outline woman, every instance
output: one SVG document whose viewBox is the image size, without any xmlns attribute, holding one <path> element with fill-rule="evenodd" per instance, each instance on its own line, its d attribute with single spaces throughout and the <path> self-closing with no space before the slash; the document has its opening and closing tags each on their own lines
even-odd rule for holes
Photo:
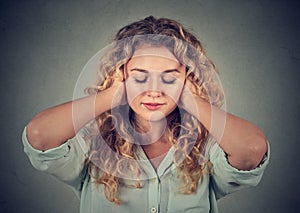
<svg viewBox="0 0 300 213">
<path fill-rule="evenodd" d="M 82 212 L 218 212 L 216 200 L 239 189 L 258 184 L 268 162 L 269 154 L 268 144 L 263 132 L 256 125 L 226 112 L 220 108 L 225 103 L 221 87 L 218 83 L 214 64 L 208 59 L 200 42 L 178 22 L 165 18 L 157 19 L 151 16 L 123 27 L 116 35 L 113 43 L 100 60 L 99 78 L 97 83 L 87 89 L 88 96 L 47 109 L 37 114 L 24 129 L 23 140 L 25 150 L 35 168 L 46 172 L 69 184 L 79 192 Z"/>
</svg>

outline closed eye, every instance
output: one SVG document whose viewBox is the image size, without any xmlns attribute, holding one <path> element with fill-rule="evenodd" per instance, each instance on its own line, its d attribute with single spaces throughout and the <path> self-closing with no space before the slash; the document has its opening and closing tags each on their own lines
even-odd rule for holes
<svg viewBox="0 0 300 213">
<path fill-rule="evenodd" d="M 161 79 L 163 83 L 168 84 L 173 84 L 176 80 L 177 79 L 174 75 L 170 74 L 164 74 L 166 75 L 162 75 Z"/>
<path fill-rule="evenodd" d="M 134 75 L 133 78 L 136 83 L 145 83 L 147 81 L 148 77 L 145 75 Z"/>
</svg>

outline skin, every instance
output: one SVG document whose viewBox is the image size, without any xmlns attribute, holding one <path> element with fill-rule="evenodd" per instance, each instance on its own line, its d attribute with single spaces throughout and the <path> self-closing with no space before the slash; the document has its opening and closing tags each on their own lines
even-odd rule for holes
<svg viewBox="0 0 300 213">
<path fill-rule="evenodd" d="M 157 168 L 165 155 L 171 146 L 168 142 L 162 141 L 161 137 L 166 126 L 165 117 L 168 115 L 177 107 L 179 99 L 183 89 L 185 78 L 185 66 L 182 65 L 166 47 L 153 47 L 145 46 L 135 51 L 132 58 L 128 62 L 125 67 L 126 91 L 127 99 L 130 106 L 135 113 L 137 122 L 142 128 L 144 133 L 143 142 L 143 149 L 155 168 Z"/>
<path fill-rule="evenodd" d="M 266 140 L 262 131 L 252 123 L 212 106 L 197 95 L 193 87 L 191 82 L 187 81 L 185 86 L 185 67 L 181 65 L 167 48 L 161 47 L 150 47 L 146 46 L 136 51 L 132 58 L 127 64 L 125 72 L 126 76 L 126 88 L 128 100 L 130 106 L 136 114 L 137 120 L 148 132 L 145 138 L 152 138 L 149 144 L 142 146 L 145 152 L 156 168 L 170 147 L 170 145 L 161 140 L 158 136 L 162 135 L 163 118 L 173 111 L 177 105 L 184 109 L 196 117 L 209 131 L 219 142 L 220 147 L 227 153 L 229 163 L 238 169 L 247 170 L 255 168 L 260 162 L 267 149 Z M 166 73 L 166 70 L 177 70 L 171 73 L 176 80 L 171 84 L 159 84 L 159 79 L 156 79 L 151 82 L 151 77 L 162 76 Z M 162 107 L 156 110 L 148 109 L 143 104 L 148 102 L 163 103 Z M 139 83 L 136 85 L 132 79 L 137 79 Z M 148 87 L 147 82 L 153 83 Z M 142 81 L 146 78 L 146 82 Z"/>
<path fill-rule="evenodd" d="M 158 52 L 171 54 L 166 48 L 143 48 L 142 50 L 152 55 L 140 55 L 142 51 L 138 50 L 136 52 L 126 65 L 125 75 L 126 83 L 126 90 L 127 100 L 130 106 L 136 114 L 137 119 L 140 124 L 144 124 L 146 128 L 149 123 L 159 123 L 163 118 L 171 113 L 177 106 L 177 104 L 183 89 L 183 85 L 185 78 L 185 67 L 179 63 L 172 54 L 173 59 L 161 56 L 153 55 Z"/>
<path fill-rule="evenodd" d="M 193 115 L 208 129 L 211 135 L 217 139 L 221 148 L 227 153 L 229 163 L 238 169 L 245 170 L 249 170 L 258 166 L 267 150 L 267 146 L 266 137 L 259 127 L 243 119 L 212 106 L 194 93 L 194 89 L 191 82 L 185 79 L 185 69 L 167 49 L 162 47 L 158 48 L 154 48 L 144 47 L 134 53 L 134 57 L 126 64 L 124 74 L 126 82 L 116 80 L 111 87 L 95 95 L 69 102 L 49 108 L 37 114 L 27 125 L 27 137 L 30 144 L 35 148 L 44 151 L 58 146 L 62 144 L 67 140 L 75 136 L 76 132 L 95 117 L 117 105 L 128 103 L 136 114 L 138 123 L 142 125 L 145 135 L 152 137 L 149 143 L 142 146 L 150 160 L 156 157 L 161 156 L 157 162 L 152 162 L 156 169 L 165 154 L 170 148 L 170 145 L 160 140 L 164 123 L 164 117 L 174 110 L 177 104 L 184 109 Z M 175 76 L 177 84 L 170 85 L 162 84 L 162 75 L 166 75 L 166 70 L 175 70 L 179 70 L 167 74 Z M 150 84 L 137 89 L 137 85 L 133 83 L 135 77 L 142 81 L 141 70 L 143 70 L 142 75 L 148 74 Z M 153 110 L 149 110 L 144 103 L 157 103 L 161 103 L 160 108 Z M 169 80 L 173 76 L 168 76 Z"/>
</svg>

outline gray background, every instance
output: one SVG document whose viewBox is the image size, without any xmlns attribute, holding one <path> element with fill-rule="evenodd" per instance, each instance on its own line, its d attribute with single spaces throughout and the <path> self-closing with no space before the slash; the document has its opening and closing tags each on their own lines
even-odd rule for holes
<svg viewBox="0 0 300 213">
<path fill-rule="evenodd" d="M 99 50 L 107 45 L 115 32 L 124 25 L 150 15 L 173 18 L 181 22 L 195 33 L 204 44 L 210 56 L 216 64 L 221 74 L 221 78 L 227 97 L 227 107 L 228 111 L 251 121 L 261 127 L 270 141 L 272 153 L 271 163 L 258 187 L 238 192 L 219 200 L 220 213 L 254 213 L 299 212 L 299 135 L 299 88 L 300 32 L 299 1 L 265 1 L 261 0 L 233 1 L 202 0 L 170 1 L 155 0 L 139 1 L 101 1 L 92 0 L 88 1 L 4 1 L 0 2 L 1 98 L 0 112 L 1 116 L 1 147 L 0 151 L 1 169 L 0 212 L 78 212 L 79 203 L 70 188 L 51 177 L 33 169 L 23 151 L 21 136 L 22 129 L 34 115 L 44 109 L 71 99 L 77 78 L 88 59 Z"/>
</svg>

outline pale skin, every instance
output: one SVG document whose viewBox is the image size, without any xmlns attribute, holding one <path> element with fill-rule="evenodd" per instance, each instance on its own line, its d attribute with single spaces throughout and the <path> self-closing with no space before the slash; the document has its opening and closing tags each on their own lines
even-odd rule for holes
<svg viewBox="0 0 300 213">
<path fill-rule="evenodd" d="M 227 153 L 228 161 L 231 165 L 238 169 L 245 170 L 249 170 L 258 166 L 267 151 L 267 144 L 265 135 L 260 128 L 250 122 L 217 108 L 212 106 L 194 93 L 194 89 L 191 83 L 186 79 L 185 72 L 185 67 L 179 63 L 173 55 L 165 47 L 145 48 L 136 51 L 133 58 L 126 64 L 124 72 L 124 82 L 116 80 L 113 86 L 95 95 L 69 102 L 49 108 L 39 113 L 31 120 L 27 126 L 27 137 L 30 144 L 35 148 L 39 150 L 47 150 L 58 146 L 62 144 L 67 140 L 75 136 L 77 131 L 98 115 L 117 105 L 128 103 L 135 113 L 138 121 L 145 129 L 147 136 L 151 135 L 151 143 L 147 143 L 143 148 L 150 161 L 155 157 L 162 156 L 151 162 L 156 169 L 166 153 L 170 149 L 171 145 L 162 141 L 160 137 L 162 133 L 163 117 L 167 115 L 174 110 L 177 105 L 195 116 L 209 131 L 211 135 L 217 139 L 221 148 Z M 139 89 L 139 93 L 130 92 L 130 81 L 137 77 L 140 85 L 146 75 L 149 80 L 151 86 L 143 91 Z M 157 79 L 161 79 L 163 86 L 157 85 Z M 173 79 L 172 77 L 176 78 L 175 83 L 170 83 Z M 174 86 L 170 90 L 166 89 L 170 86 Z M 162 54 L 157 57 L 157 53 Z"/>
</svg>

